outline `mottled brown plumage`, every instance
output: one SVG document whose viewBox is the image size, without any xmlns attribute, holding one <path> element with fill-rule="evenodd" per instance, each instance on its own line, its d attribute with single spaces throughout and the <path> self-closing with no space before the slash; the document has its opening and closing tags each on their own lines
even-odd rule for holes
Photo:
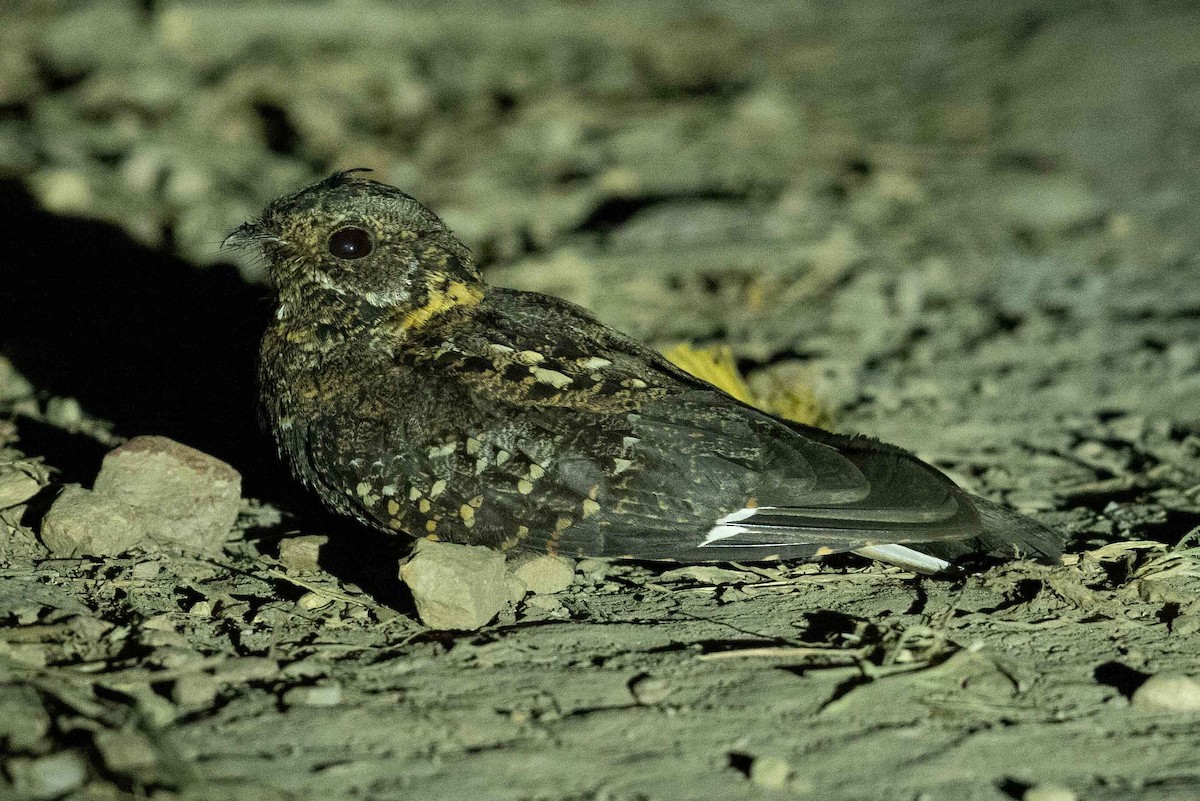
<svg viewBox="0 0 1200 801">
<path fill-rule="evenodd" d="M 433 213 L 396 188 L 356 177 L 352 170 L 280 199 L 231 235 L 230 243 L 261 247 L 278 293 L 278 312 L 261 345 L 261 382 L 266 419 L 294 473 L 335 510 L 381 529 L 500 548 L 691 561 L 799 558 L 897 543 L 946 558 L 980 550 L 1058 558 L 1059 538 L 1038 524 L 961 491 L 935 469 L 891 446 L 785 422 L 746 406 L 675 367 L 649 348 L 601 324 L 580 307 L 552 297 L 485 286 L 466 249 Z"/>
</svg>

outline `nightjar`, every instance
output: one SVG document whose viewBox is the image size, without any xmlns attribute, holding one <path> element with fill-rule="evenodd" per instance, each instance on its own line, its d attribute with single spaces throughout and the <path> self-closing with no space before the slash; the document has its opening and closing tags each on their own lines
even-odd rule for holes
<svg viewBox="0 0 1200 801">
<path fill-rule="evenodd" d="M 750 407 L 672 365 L 654 350 L 604 325 L 577 305 L 545 295 L 487 286 L 465 247 L 434 213 L 397 188 L 361 178 L 351 169 L 276 201 L 231 234 L 226 244 L 260 248 L 279 296 L 275 319 L 262 340 L 260 376 L 265 417 L 292 472 L 336 511 L 379 529 L 463 543 L 582 556 L 701 561 L 800 560 L 848 550 L 924 572 L 944 570 L 955 557 L 980 552 L 1058 560 L 1061 537 L 1034 521 L 963 491 L 938 470 L 895 446 L 784 421 Z"/>
</svg>

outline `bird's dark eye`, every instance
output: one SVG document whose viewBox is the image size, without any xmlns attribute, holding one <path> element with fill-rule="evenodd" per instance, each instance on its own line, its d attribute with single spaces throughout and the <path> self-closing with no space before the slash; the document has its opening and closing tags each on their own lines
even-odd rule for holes
<svg viewBox="0 0 1200 801">
<path fill-rule="evenodd" d="M 357 259 L 367 255 L 373 250 L 373 244 L 370 234 L 362 228 L 348 226 L 337 230 L 330 235 L 328 242 L 328 249 L 331 254 L 341 259 Z"/>
</svg>

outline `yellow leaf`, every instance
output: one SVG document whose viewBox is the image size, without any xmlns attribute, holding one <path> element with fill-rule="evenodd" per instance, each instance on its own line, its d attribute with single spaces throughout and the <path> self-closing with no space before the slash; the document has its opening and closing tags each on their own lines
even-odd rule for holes
<svg viewBox="0 0 1200 801">
<path fill-rule="evenodd" d="M 771 376 L 772 386 L 762 395 L 756 394 L 739 372 L 729 347 L 724 345 L 699 348 L 686 344 L 679 344 L 667 350 L 664 356 L 678 367 L 726 392 L 737 400 L 793 422 L 825 428 L 833 426 L 833 416 L 831 410 L 820 402 L 811 386 L 804 384 L 785 384 L 776 376 Z"/>
</svg>

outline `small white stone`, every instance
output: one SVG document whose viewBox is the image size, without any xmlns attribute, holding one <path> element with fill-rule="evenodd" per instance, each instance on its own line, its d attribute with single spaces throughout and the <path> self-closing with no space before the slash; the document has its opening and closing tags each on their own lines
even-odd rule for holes
<svg viewBox="0 0 1200 801">
<path fill-rule="evenodd" d="M 632 695 L 637 703 L 644 706 L 653 706 L 663 702 L 674 692 L 672 687 L 664 678 L 647 675 L 634 678 L 630 683 L 629 688 Z"/>
<path fill-rule="evenodd" d="M 103 730 L 96 733 L 94 742 L 103 759 L 106 766 L 115 773 L 124 774 L 134 774 L 152 770 L 158 761 L 154 746 L 142 735 L 134 730 Z"/>
<path fill-rule="evenodd" d="M 296 606 L 300 609 L 307 611 L 311 611 L 323 608 L 331 604 L 333 600 L 331 597 L 313 592 L 305 592 L 296 602 Z"/>
<path fill-rule="evenodd" d="M 756 786 L 774 790 L 782 789 L 786 786 L 792 771 L 790 765 L 781 758 L 773 756 L 755 757 L 750 767 L 750 779 Z"/>
<path fill-rule="evenodd" d="M 342 685 L 335 683 L 327 683 L 314 686 L 292 688 L 284 692 L 283 703 L 288 706 L 329 707 L 340 705 L 343 699 Z"/>
<path fill-rule="evenodd" d="M 307 535 L 286 538 L 280 541 L 280 561 L 290 570 L 302 572 L 313 572 L 319 569 L 320 549 L 328 543 L 328 537 L 320 535 Z"/>
<path fill-rule="evenodd" d="M 212 706 L 218 693 L 218 684 L 208 673 L 194 673 L 179 677 L 172 686 L 171 695 L 173 702 L 186 710 L 206 709 Z"/>
<path fill-rule="evenodd" d="M 1047 784 L 1037 784 L 1026 789 L 1022 796 L 1022 801 L 1077 801 L 1077 794 L 1070 789 L 1059 785 Z"/>
<path fill-rule="evenodd" d="M 76 751 L 68 750 L 35 759 L 15 758 L 8 760 L 5 767 L 10 778 L 17 797 L 25 797 L 39 801 L 59 798 L 80 787 L 86 779 L 88 767 L 86 759 Z"/>
<path fill-rule="evenodd" d="M 437 542 L 423 539 L 415 543 L 413 555 L 401 565 L 400 576 L 412 593 L 419 617 L 423 623 L 431 628 L 445 630 L 472 630 L 484 626 L 508 603 L 511 589 L 505 581 L 504 555 L 489 548 Z"/>
<path fill-rule="evenodd" d="M 1160 674 L 1149 677 L 1131 696 L 1131 705 L 1135 707 L 1175 712 L 1193 712 L 1200 711 L 1200 683 L 1190 677 L 1178 674 Z"/>
<path fill-rule="evenodd" d="M 552 594 L 561 592 L 571 585 L 574 579 L 575 567 L 572 561 L 562 557 L 547 554 L 528 558 L 517 558 L 510 562 L 509 568 L 512 574 L 522 581 L 529 592 L 536 594 Z"/>
</svg>

